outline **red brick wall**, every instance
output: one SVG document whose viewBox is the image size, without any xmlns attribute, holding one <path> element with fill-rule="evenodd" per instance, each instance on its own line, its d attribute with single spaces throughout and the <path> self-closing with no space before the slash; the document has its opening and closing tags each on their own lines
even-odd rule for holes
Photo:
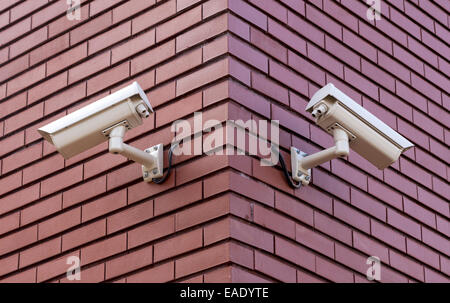
<svg viewBox="0 0 450 303">
<path fill-rule="evenodd" d="M 0 2 L 0 252 L 0 282 L 66 282 L 67 256 L 80 256 L 82 281 L 149 282 L 178 281 L 218 282 L 269 281 L 301 282 L 320 281 L 366 282 L 367 256 L 377 256 L 382 260 L 381 277 L 382 282 L 449 281 L 449 181 L 448 78 L 449 4 L 444 0 L 382 1 L 382 20 L 367 21 L 365 1 L 239 0 L 183 0 L 81 1 L 81 21 L 67 21 L 65 0 L 12 0 Z M 167 149 L 172 139 L 171 122 L 179 118 L 192 119 L 194 111 L 203 111 L 203 119 L 275 119 L 281 122 L 280 142 L 287 161 L 291 144 L 310 153 L 332 145 L 332 138 L 318 127 L 304 109 L 308 99 L 319 88 L 330 81 L 416 145 L 384 172 L 376 169 L 354 152 L 345 160 L 337 159 L 313 169 L 312 185 L 296 190 L 287 186 L 279 167 L 261 167 L 256 156 L 175 156 L 174 172 L 164 185 L 144 184 L 139 165 L 107 152 L 106 143 L 66 161 L 36 133 L 36 129 L 136 80 L 146 90 L 156 113 L 126 135 L 129 143 L 142 149 L 163 142 Z"/>
</svg>

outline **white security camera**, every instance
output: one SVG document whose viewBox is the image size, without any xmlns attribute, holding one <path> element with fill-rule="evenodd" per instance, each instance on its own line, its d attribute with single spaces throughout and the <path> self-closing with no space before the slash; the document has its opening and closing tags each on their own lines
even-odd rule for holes
<svg viewBox="0 0 450 303">
<path fill-rule="evenodd" d="M 291 147 L 291 156 L 292 178 L 296 181 L 300 182 L 304 185 L 308 185 L 310 178 L 311 168 L 338 157 L 344 157 L 348 155 L 350 147 L 359 154 L 374 165 L 379 169 L 383 169 L 387 167 L 398 159 L 401 153 L 413 146 L 411 142 L 392 129 L 330 83 L 329 83 L 314 94 L 307 106 L 306 111 L 311 112 L 318 125 L 329 133 L 334 136 L 335 146 L 329 148 L 311 155 L 307 155 L 303 152 L 294 147 Z"/>
<path fill-rule="evenodd" d="M 49 142 L 55 146 L 59 153 L 66 159 L 70 158 L 109 139 L 109 152 L 116 154 L 120 154 L 142 165 L 144 180 L 148 182 L 155 178 L 163 177 L 163 145 L 159 144 L 142 151 L 124 143 L 123 138 L 126 131 L 142 124 L 143 118 L 147 118 L 153 110 L 147 97 L 136 81 L 130 85 L 120 90 L 40 128 L 38 132 Z"/>
</svg>

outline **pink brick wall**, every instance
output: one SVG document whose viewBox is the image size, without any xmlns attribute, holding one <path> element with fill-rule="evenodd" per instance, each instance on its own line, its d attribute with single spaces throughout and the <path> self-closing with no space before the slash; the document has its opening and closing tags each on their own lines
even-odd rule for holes
<svg viewBox="0 0 450 303">
<path fill-rule="evenodd" d="M 449 94 L 449 6 L 446 0 L 412 0 L 381 1 L 381 20 L 369 21 L 366 16 L 368 5 L 361 0 L 145 0 L 81 0 L 81 20 L 68 21 L 66 0 L 17 0 L 0 2 L 0 246 L 0 282 L 66 282 L 67 257 L 80 257 L 83 282 L 163 282 L 167 281 L 214 282 L 274 281 L 293 282 L 366 282 L 367 256 L 378 256 L 381 260 L 381 282 L 450 281 L 449 204 Z M 416 145 L 391 166 L 381 172 L 353 151 L 347 159 L 337 159 L 313 169 L 312 185 L 295 190 L 288 186 L 279 167 L 261 167 L 256 156 L 175 156 L 173 175 L 162 185 L 143 183 L 139 165 L 108 153 L 106 143 L 66 161 L 35 131 L 42 126 L 137 80 L 150 98 L 156 113 L 126 136 L 129 143 L 141 149 L 162 142 L 167 149 L 173 137 L 171 122 L 184 117 L 192 122 L 193 112 L 202 110 L 204 119 L 276 119 L 281 121 L 280 144 L 287 163 L 291 144 L 311 153 L 331 145 L 333 139 L 316 125 L 303 108 L 317 89 L 330 81 Z"/>
</svg>

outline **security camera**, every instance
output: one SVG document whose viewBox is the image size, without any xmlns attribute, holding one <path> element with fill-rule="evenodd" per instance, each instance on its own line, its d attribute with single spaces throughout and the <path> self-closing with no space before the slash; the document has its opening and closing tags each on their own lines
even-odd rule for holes
<svg viewBox="0 0 450 303">
<path fill-rule="evenodd" d="M 329 148 L 311 155 L 306 154 L 295 147 L 291 147 L 291 157 L 292 179 L 306 185 L 310 182 L 311 168 L 338 157 L 344 157 L 348 155 L 350 147 L 359 154 L 379 169 L 384 169 L 397 160 L 402 152 L 412 147 L 412 143 L 384 123 L 334 86 L 333 84 L 329 83 L 314 94 L 307 106 L 306 111 L 310 112 L 319 126 L 334 137 L 335 146 Z"/>
<path fill-rule="evenodd" d="M 143 118 L 147 118 L 153 110 L 147 97 L 138 83 L 134 83 L 122 89 L 38 129 L 42 137 L 55 146 L 59 153 L 66 159 L 85 151 L 109 139 L 109 152 L 116 154 L 120 154 L 142 165 L 144 180 L 148 182 L 163 175 L 163 145 L 159 144 L 142 151 L 124 143 L 123 138 L 126 131 L 142 124 Z"/>
</svg>

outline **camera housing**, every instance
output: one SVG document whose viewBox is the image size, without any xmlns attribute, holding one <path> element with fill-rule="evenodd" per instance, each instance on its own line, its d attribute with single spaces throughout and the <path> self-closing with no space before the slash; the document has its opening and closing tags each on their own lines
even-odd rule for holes
<svg viewBox="0 0 450 303">
<path fill-rule="evenodd" d="M 109 139 L 109 152 L 116 154 L 121 154 L 132 160 L 142 164 L 144 179 L 150 181 L 163 175 L 163 149 L 162 144 L 150 147 L 144 152 L 124 143 L 123 138 L 126 131 L 142 124 L 143 118 L 147 118 L 153 110 L 147 97 L 137 82 L 133 82 L 132 84 L 115 92 L 76 111 L 38 129 L 42 137 L 55 146 L 59 153 L 66 159 L 70 158 L 95 146 Z"/>
<path fill-rule="evenodd" d="M 337 88 L 331 83 L 329 83 L 314 94 L 310 101 L 306 107 L 306 111 L 310 112 L 316 120 L 316 124 L 329 133 L 333 135 L 336 145 L 325 150 L 312 155 L 308 155 L 297 149 L 291 146 L 291 156 L 292 176 L 294 180 L 300 181 L 304 184 L 308 184 L 310 177 L 310 169 L 322 163 L 338 157 L 346 157 L 351 148 L 379 169 L 383 169 L 387 167 L 397 160 L 402 153 L 413 146 L 412 143 L 365 109 Z"/>
</svg>

